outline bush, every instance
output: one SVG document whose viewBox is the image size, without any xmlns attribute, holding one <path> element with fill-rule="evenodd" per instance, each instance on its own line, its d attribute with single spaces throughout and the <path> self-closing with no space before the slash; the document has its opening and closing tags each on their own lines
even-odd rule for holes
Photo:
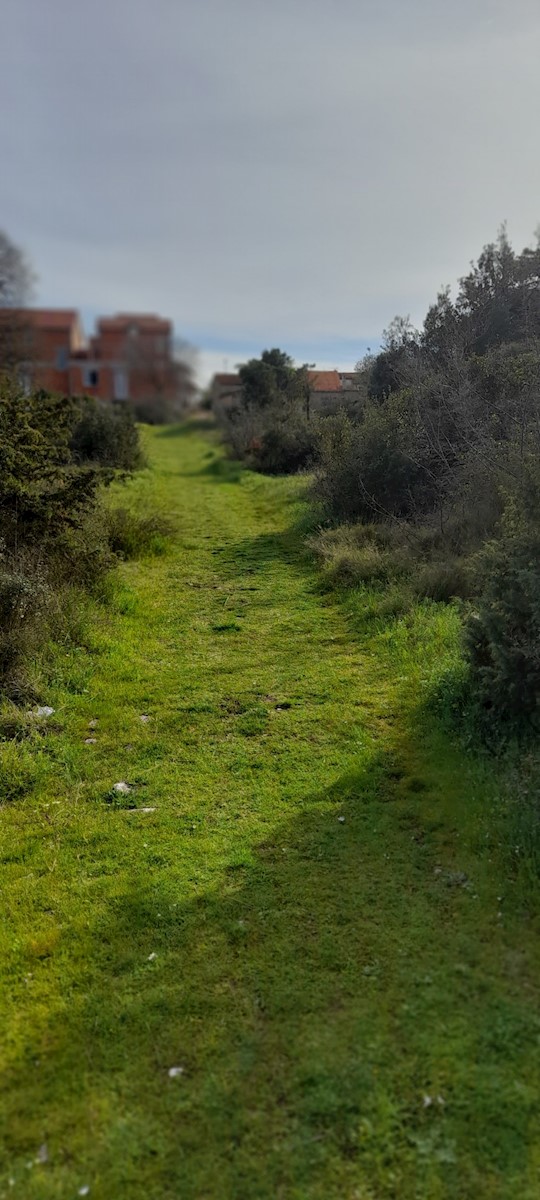
<svg viewBox="0 0 540 1200">
<path fill-rule="evenodd" d="M 491 543 L 484 551 L 479 561 L 478 573 L 479 597 L 476 609 L 468 618 L 465 631 L 466 652 L 471 666 L 473 688 L 484 708 L 494 710 L 499 718 L 514 723 L 525 719 L 538 727 L 540 712 L 540 531 L 536 529 L 511 529 L 497 542 Z"/>
<path fill-rule="evenodd" d="M 316 441 L 315 423 L 310 423 L 306 420 L 296 419 L 287 424 L 279 424 L 270 428 L 259 438 L 253 438 L 249 448 L 252 465 L 260 471 L 271 474 L 283 474 L 294 473 L 306 468 L 313 457 Z"/>
<path fill-rule="evenodd" d="M 85 398 L 77 404 L 77 417 L 71 440 L 71 448 L 74 460 L 78 463 L 87 463 L 98 464 L 102 467 L 132 471 L 142 466 L 144 462 L 139 440 L 139 435 L 132 410 L 125 404 L 110 404 L 90 398 Z"/>
<path fill-rule="evenodd" d="M 129 536 L 109 527 L 100 500 L 101 487 L 112 480 L 116 469 L 131 470 L 141 462 L 136 426 L 128 410 L 109 408 L 90 400 L 80 403 L 41 391 L 26 395 L 12 377 L 0 380 L 0 689 L 17 702 L 36 696 L 28 668 L 51 639 L 79 637 L 80 625 L 72 614 L 84 607 L 84 595 L 97 587 L 116 560 L 111 541 L 120 544 L 123 555 L 157 545 L 163 536 L 163 523 L 150 516 L 138 522 L 132 517 Z"/>
<path fill-rule="evenodd" d="M 318 465 L 314 491 L 329 517 L 339 521 L 408 518 L 429 510 L 433 505 L 434 495 L 428 471 L 421 463 L 414 442 L 415 436 L 414 421 L 407 419 L 406 397 L 400 395 L 391 399 L 385 407 L 373 405 L 365 409 L 361 422 L 354 422 L 344 412 L 320 421 L 317 451 Z"/>
</svg>

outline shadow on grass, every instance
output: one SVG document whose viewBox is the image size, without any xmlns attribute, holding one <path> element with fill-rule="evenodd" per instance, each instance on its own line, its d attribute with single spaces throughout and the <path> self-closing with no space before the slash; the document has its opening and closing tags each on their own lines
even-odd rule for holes
<svg viewBox="0 0 540 1200">
<path fill-rule="evenodd" d="M 429 838 L 415 836 L 419 815 L 390 803 L 395 780 L 392 762 L 379 754 L 355 775 L 344 776 L 321 795 L 306 797 L 296 818 L 274 825 L 266 839 L 251 847 L 229 835 L 219 878 L 212 884 L 205 873 L 205 829 L 181 818 L 168 841 L 137 870 L 125 862 L 98 922 L 66 932 L 67 945 L 81 973 L 65 980 L 61 1008 L 45 1018 L 41 1010 L 15 1064 L 20 1080 L 10 1091 L 9 1161 L 34 1152 L 46 1132 L 57 1151 L 47 1170 L 59 1186 L 71 1182 L 72 1165 L 84 1151 L 86 1179 L 101 1184 L 99 1195 L 220 1200 L 354 1196 L 353 1185 L 366 1185 L 376 1197 L 495 1195 L 492 1186 L 526 1167 L 528 1130 L 536 1102 L 533 1090 L 513 1086 L 523 1074 L 532 1032 L 518 997 L 503 997 L 478 941 L 470 967 L 456 977 L 454 965 L 468 955 L 463 914 L 471 900 L 437 883 L 431 870 Z M 422 1095 L 444 1091 L 445 1108 L 424 1108 Z M 186 879 L 199 894 L 185 903 Z M 112 821 L 134 821 L 134 815 L 111 814 Z M 172 1066 L 183 1068 L 178 1079 L 167 1076 Z M 238 816 L 231 794 L 228 818 Z M 64 943 L 57 969 L 66 964 Z M 505 1037 L 493 1034 L 505 1022 Z"/>
</svg>

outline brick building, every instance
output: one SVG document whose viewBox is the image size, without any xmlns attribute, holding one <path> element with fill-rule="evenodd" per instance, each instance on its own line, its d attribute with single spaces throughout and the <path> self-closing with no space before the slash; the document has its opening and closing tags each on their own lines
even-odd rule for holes
<svg viewBox="0 0 540 1200">
<path fill-rule="evenodd" d="M 152 314 L 122 314 L 98 319 L 95 334 L 86 340 L 77 310 L 37 309 L 5 309 L 0 309 L 0 365 L 16 365 L 24 385 L 29 388 L 43 388 L 72 396 L 89 395 L 105 401 L 126 401 L 140 407 L 185 401 L 185 393 L 190 387 L 185 369 L 173 359 L 172 322 Z"/>
</svg>

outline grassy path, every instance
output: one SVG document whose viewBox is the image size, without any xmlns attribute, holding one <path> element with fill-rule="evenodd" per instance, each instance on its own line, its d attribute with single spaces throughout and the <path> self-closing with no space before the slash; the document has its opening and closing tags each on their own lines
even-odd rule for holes
<svg viewBox="0 0 540 1200">
<path fill-rule="evenodd" d="M 290 531 L 297 482 L 253 478 L 223 462 L 210 437 L 193 429 L 155 435 L 152 453 L 159 471 L 132 483 L 133 490 L 157 494 L 177 516 L 179 536 L 165 557 L 125 567 L 113 614 L 104 611 L 89 652 L 69 653 L 50 692 L 58 727 L 30 751 L 37 762 L 35 793 L 2 809 L 3 971 L 2 1196 L 68 1200 L 87 1186 L 92 1200 L 537 1200 L 540 1195 L 538 960 L 532 921 L 521 916 L 494 858 L 478 845 L 489 785 L 443 742 L 414 724 L 415 677 L 443 647 L 442 617 L 431 616 L 424 655 L 410 648 L 411 685 L 397 706 L 403 655 L 354 633 L 353 615 L 323 592 Z M 111 803 L 111 787 L 127 779 L 133 791 Z"/>
</svg>

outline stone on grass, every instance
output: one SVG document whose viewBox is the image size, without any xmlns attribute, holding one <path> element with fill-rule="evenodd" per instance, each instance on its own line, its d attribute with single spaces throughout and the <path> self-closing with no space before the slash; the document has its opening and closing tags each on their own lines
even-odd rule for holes
<svg viewBox="0 0 540 1200">
<path fill-rule="evenodd" d="M 85 739 L 84 738 L 84 743 L 88 745 L 91 744 L 96 744 L 97 740 L 95 737 L 89 737 Z"/>
<path fill-rule="evenodd" d="M 119 781 L 113 785 L 113 791 L 119 794 L 128 794 L 131 790 L 130 786 L 127 782 L 123 781 Z"/>
<path fill-rule="evenodd" d="M 35 716 L 42 718 L 47 718 L 51 716 L 55 713 L 55 709 L 53 707 L 46 705 L 38 706 L 34 713 Z"/>
<path fill-rule="evenodd" d="M 181 1076 L 184 1074 L 184 1068 L 181 1066 L 174 1066 L 168 1069 L 168 1073 L 169 1077 L 173 1078 Z"/>
</svg>

